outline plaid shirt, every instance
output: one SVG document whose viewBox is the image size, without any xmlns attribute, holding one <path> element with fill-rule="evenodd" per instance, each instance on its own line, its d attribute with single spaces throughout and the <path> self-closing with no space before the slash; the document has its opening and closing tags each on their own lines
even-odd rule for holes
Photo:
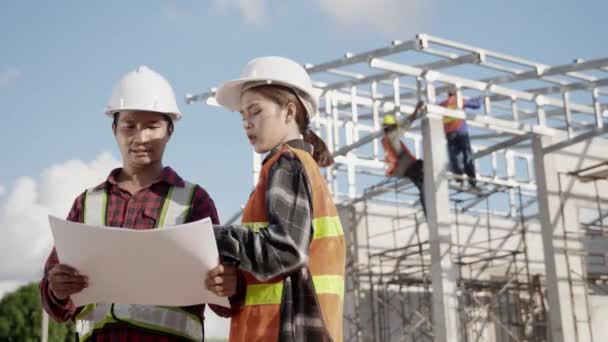
<svg viewBox="0 0 608 342">
<path fill-rule="evenodd" d="M 120 188 L 117 181 L 121 171 L 120 167 L 112 171 L 106 181 L 99 185 L 94 189 L 101 189 L 105 188 L 108 192 L 107 221 L 109 226 L 140 230 L 152 229 L 158 217 L 161 206 L 171 186 L 184 186 L 184 182 L 177 173 L 169 167 L 165 167 L 157 180 L 148 187 L 132 195 Z M 91 341 L 110 341 L 163 342 L 176 341 L 181 339 L 170 336 L 163 336 L 156 332 L 148 331 L 121 323 L 107 325 L 101 330 L 92 336 Z M 52 266 L 59 263 L 54 247 L 45 265 L 45 275 L 40 283 L 41 296 L 43 305 L 46 311 L 58 322 L 73 321 L 79 311 L 70 300 L 61 301 L 51 293 L 46 275 Z M 197 185 L 194 192 L 191 210 L 186 222 L 191 222 L 210 217 L 214 224 L 219 223 L 217 212 L 213 201 L 205 190 Z M 75 200 L 67 220 L 77 222 L 83 222 L 83 208 L 85 192 Z M 184 308 L 204 320 L 204 305 L 197 305 Z M 230 310 L 219 306 L 209 305 L 217 314 L 224 317 L 230 317 Z"/>
<path fill-rule="evenodd" d="M 258 279 L 269 279 L 280 277 L 284 279 L 283 294 L 280 309 L 279 341 L 324 341 L 331 340 L 325 327 L 312 280 L 307 267 L 309 251 L 313 235 L 312 222 L 312 199 L 310 187 L 303 166 L 294 154 L 288 152 L 283 154 L 271 168 L 268 177 L 268 188 L 266 198 L 266 204 L 269 222 L 269 226 L 256 233 L 247 227 L 235 225 L 215 226 L 215 230 L 220 255 L 223 261 L 236 263 L 240 269 L 250 273 Z M 294 140 L 287 143 L 292 147 L 311 152 L 311 146 L 302 140 Z M 278 147 L 265 158 L 264 163 L 277 152 Z"/>
</svg>

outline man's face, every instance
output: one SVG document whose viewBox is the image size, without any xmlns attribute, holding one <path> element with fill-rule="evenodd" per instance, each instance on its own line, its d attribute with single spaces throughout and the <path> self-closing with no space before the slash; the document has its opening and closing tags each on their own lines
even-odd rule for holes
<svg viewBox="0 0 608 342">
<path fill-rule="evenodd" d="M 126 111 L 118 114 L 118 119 L 113 127 L 115 135 L 124 163 L 136 168 L 142 168 L 162 161 L 163 154 L 172 132 L 169 131 L 169 123 L 162 114 L 153 112 L 135 111 Z"/>
</svg>

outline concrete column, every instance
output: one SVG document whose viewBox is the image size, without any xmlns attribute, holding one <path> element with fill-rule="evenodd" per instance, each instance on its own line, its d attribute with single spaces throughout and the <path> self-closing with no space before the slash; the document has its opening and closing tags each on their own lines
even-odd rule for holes
<svg viewBox="0 0 608 342">
<path fill-rule="evenodd" d="M 441 118 L 430 115 L 422 120 L 422 128 L 424 151 L 424 183 L 425 199 L 427 210 L 427 220 L 429 229 L 431 258 L 433 315 L 433 329 L 436 342 L 455 342 L 459 340 L 458 301 L 456 294 L 458 273 L 456 265 L 452 262 L 451 251 L 451 214 L 450 210 L 447 167 L 446 142 Z"/>
<path fill-rule="evenodd" d="M 577 188 L 573 183 L 577 181 L 572 177 L 565 174 L 569 165 L 558 164 L 555 153 L 543 154 L 542 147 L 551 145 L 554 140 L 550 137 L 535 136 L 533 140 L 533 150 L 539 209 L 539 217 L 541 225 L 546 274 L 549 323 L 552 341 L 559 342 L 587 342 L 591 340 L 587 309 L 585 303 L 586 285 L 580 276 L 584 276 L 583 255 L 584 248 L 581 237 L 583 233 L 580 227 L 576 202 L 569 190 Z M 560 197 L 560 181 L 562 193 Z"/>
</svg>

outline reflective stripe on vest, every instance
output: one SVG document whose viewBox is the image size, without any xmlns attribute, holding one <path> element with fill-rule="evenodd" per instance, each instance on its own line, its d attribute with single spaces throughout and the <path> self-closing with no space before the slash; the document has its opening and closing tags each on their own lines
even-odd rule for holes
<svg viewBox="0 0 608 342">
<path fill-rule="evenodd" d="M 76 328 L 80 341 L 85 341 L 90 337 L 94 330 L 103 328 L 105 324 L 123 321 L 132 325 L 173 335 L 195 341 L 203 341 L 203 325 L 198 317 L 180 308 L 145 305 L 119 304 L 89 304 L 77 315 Z M 183 224 L 187 218 L 191 205 L 192 199 L 196 185 L 185 181 L 185 187 L 170 187 L 156 223 L 155 228 Z M 84 223 L 90 225 L 107 226 L 107 193 L 104 189 L 98 190 L 88 189 L 85 195 L 84 208 Z"/>
<path fill-rule="evenodd" d="M 247 286 L 245 301 L 245 305 L 256 305 L 279 304 L 281 303 L 283 284 L 282 282 L 271 284 L 259 284 Z M 313 276 L 313 282 L 317 295 L 328 294 L 338 295 L 342 300 L 344 295 L 344 277 L 339 275 L 321 275 L 317 276 Z"/>
<path fill-rule="evenodd" d="M 203 331 L 199 318 L 192 314 L 177 308 L 142 305 L 116 304 L 98 304 L 85 314 L 84 311 L 79 314 L 76 323 L 76 330 L 79 335 L 81 341 L 88 339 L 95 329 L 99 329 L 108 323 L 115 323 L 119 321 L 123 321 L 136 326 L 161 332 L 166 333 L 195 341 L 202 341 L 203 337 Z"/>
<path fill-rule="evenodd" d="M 174 186 L 170 187 L 167 195 L 164 200 L 163 205 L 156 223 L 155 228 L 166 226 L 171 226 L 184 223 L 189 211 L 196 185 L 185 181 L 185 187 L 180 187 Z M 98 190 L 90 189 L 86 191 L 84 204 L 84 223 L 90 225 L 107 226 L 107 192 L 103 189 Z"/>
<path fill-rule="evenodd" d="M 342 226 L 339 217 L 335 216 L 331 217 L 322 217 L 313 219 L 313 226 L 314 232 L 313 239 L 318 239 L 326 237 L 340 236 L 344 235 Z M 243 225 L 257 232 L 268 227 L 269 223 L 267 222 L 250 222 L 248 223 L 243 223 Z"/>
</svg>

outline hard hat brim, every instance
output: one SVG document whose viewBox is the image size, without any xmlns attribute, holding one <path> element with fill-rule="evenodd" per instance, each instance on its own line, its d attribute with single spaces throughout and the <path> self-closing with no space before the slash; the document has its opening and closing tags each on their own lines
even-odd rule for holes
<svg viewBox="0 0 608 342">
<path fill-rule="evenodd" d="M 304 93 L 309 93 L 312 91 L 308 89 L 302 89 L 299 87 L 286 83 L 282 80 L 265 77 L 264 78 L 254 77 L 250 77 L 246 78 L 240 78 L 224 82 L 217 90 L 215 94 L 215 98 L 218 104 L 230 110 L 239 112 L 241 109 L 241 92 L 243 85 L 249 82 L 253 82 L 266 81 L 270 85 L 281 85 L 290 88 L 294 88 Z M 314 108 L 312 113 L 308 113 L 311 117 L 315 115 L 318 109 L 318 100 L 316 97 L 313 101 Z M 317 94 L 311 94 L 313 97 Z"/>
<path fill-rule="evenodd" d="M 174 122 L 179 121 L 182 117 L 181 113 L 171 113 L 153 110 L 149 110 L 145 109 L 137 108 L 130 109 L 126 108 L 120 108 L 122 109 L 118 109 L 104 110 L 105 114 L 109 117 L 113 117 L 115 113 L 122 112 L 143 112 L 141 111 L 147 112 L 160 113 L 158 114 L 168 115 Z"/>
</svg>

